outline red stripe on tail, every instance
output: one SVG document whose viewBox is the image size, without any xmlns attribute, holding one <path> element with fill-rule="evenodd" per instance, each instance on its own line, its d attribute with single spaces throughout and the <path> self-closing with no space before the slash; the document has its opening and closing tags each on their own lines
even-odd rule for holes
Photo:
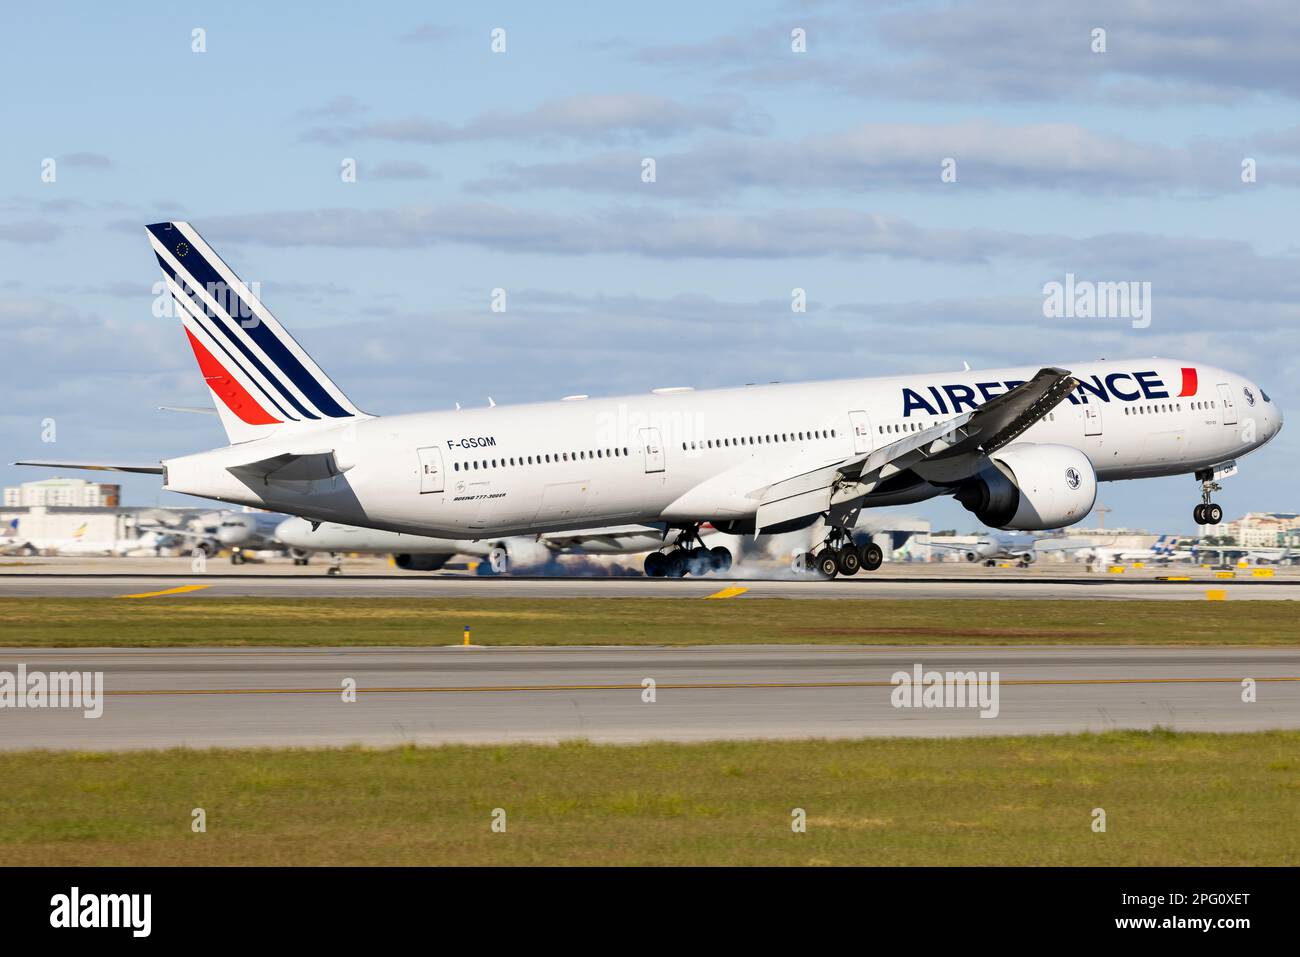
<svg viewBox="0 0 1300 957">
<path fill-rule="evenodd" d="M 1181 388 L 1178 394 L 1179 397 L 1192 396 L 1197 393 L 1198 385 L 1198 378 L 1196 368 L 1181 368 L 1182 379 Z"/>
<path fill-rule="evenodd" d="M 265 411 L 238 381 L 234 379 L 212 354 L 186 329 L 186 333 L 202 373 L 211 390 L 245 423 L 251 425 L 280 424 L 281 420 L 275 419 Z"/>
</svg>

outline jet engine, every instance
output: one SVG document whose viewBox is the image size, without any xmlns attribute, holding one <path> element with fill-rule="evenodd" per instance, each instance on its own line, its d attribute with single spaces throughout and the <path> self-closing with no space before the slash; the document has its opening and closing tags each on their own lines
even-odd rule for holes
<svg viewBox="0 0 1300 957">
<path fill-rule="evenodd" d="M 397 568 L 413 571 L 436 571 L 441 569 L 447 562 L 451 556 L 447 554 L 413 554 L 402 553 L 392 555 Z"/>
<path fill-rule="evenodd" d="M 1081 521 L 1091 510 L 1096 499 L 1097 484 L 1095 471 L 1089 458 L 1080 450 L 1064 445 L 1024 443 L 1010 446 L 991 454 L 989 464 L 979 473 L 956 488 L 955 498 L 986 525 L 1007 530 L 1033 530 L 1062 527 Z"/>
<path fill-rule="evenodd" d="M 488 563 L 494 573 L 499 574 L 542 566 L 547 564 L 553 557 L 552 550 L 534 537 L 516 537 L 499 542 L 490 549 L 488 555 Z"/>
</svg>

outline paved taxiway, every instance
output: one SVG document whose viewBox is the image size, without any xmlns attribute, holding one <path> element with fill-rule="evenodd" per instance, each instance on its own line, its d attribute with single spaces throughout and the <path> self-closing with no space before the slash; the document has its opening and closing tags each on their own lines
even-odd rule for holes
<svg viewBox="0 0 1300 957">
<path fill-rule="evenodd" d="M 883 648 L 753 646 L 718 648 L 406 649 L 0 650 L 0 670 L 103 671 L 107 695 L 102 717 L 88 720 L 80 711 L 10 710 L 0 711 L 0 748 L 116 750 L 176 746 L 258 746 L 549 741 L 577 738 L 611 742 L 759 738 L 1029 734 L 1162 726 L 1183 730 L 1238 731 L 1300 727 L 1300 650 L 1232 648 Z M 891 704 L 891 675 L 920 663 L 928 671 L 996 671 L 1000 674 L 999 715 L 982 719 L 974 709 L 896 709 Z M 1258 701 L 1242 702 L 1242 679 L 1256 678 Z M 343 702 L 341 689 L 346 679 L 356 680 L 357 701 Z M 657 682 L 655 703 L 642 701 L 645 678 Z"/>
<path fill-rule="evenodd" d="M 289 572 L 284 565 L 191 574 L 172 570 L 132 572 L 129 564 L 121 563 L 94 565 L 95 571 L 85 571 L 86 564 L 0 568 L 0 597 L 112 597 L 194 587 L 185 594 L 200 597 L 404 597 L 449 598 L 473 597 L 556 598 L 601 597 L 614 598 L 705 597 L 725 588 L 740 588 L 744 597 L 935 599 L 1077 599 L 1206 600 L 1208 590 L 1221 591 L 1227 600 L 1270 599 L 1300 600 L 1300 576 L 1257 578 L 1244 571 L 1231 579 L 1221 579 L 1206 571 L 1149 572 L 1116 576 L 1099 573 L 957 569 L 936 573 L 933 566 L 906 566 L 829 582 L 740 576 L 721 579 L 712 576 L 674 580 L 637 577 L 479 577 L 472 575 L 436 575 L 383 571 L 373 564 L 365 571 L 330 577 L 318 570 Z M 1160 580 L 1159 575 L 1188 580 Z M 168 600 L 184 600 L 185 595 L 174 595 Z"/>
</svg>

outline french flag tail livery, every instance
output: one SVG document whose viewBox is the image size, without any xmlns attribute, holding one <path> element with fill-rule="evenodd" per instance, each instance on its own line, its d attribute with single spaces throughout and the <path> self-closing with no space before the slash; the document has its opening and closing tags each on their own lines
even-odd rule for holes
<svg viewBox="0 0 1300 957">
<path fill-rule="evenodd" d="M 319 427 L 369 416 L 357 409 L 265 307 L 256 294 L 256 285 L 246 285 L 187 222 L 162 222 L 145 227 L 188 340 L 232 444 L 264 437 L 277 430 Z"/>
</svg>

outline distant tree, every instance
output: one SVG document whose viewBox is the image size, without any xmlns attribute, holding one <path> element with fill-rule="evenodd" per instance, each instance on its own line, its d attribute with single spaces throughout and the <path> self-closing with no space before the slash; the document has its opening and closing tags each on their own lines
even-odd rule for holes
<svg viewBox="0 0 1300 957">
<path fill-rule="evenodd" d="M 931 536 L 954 536 L 957 534 L 955 529 L 942 529 L 944 530 L 933 531 Z"/>
</svg>

